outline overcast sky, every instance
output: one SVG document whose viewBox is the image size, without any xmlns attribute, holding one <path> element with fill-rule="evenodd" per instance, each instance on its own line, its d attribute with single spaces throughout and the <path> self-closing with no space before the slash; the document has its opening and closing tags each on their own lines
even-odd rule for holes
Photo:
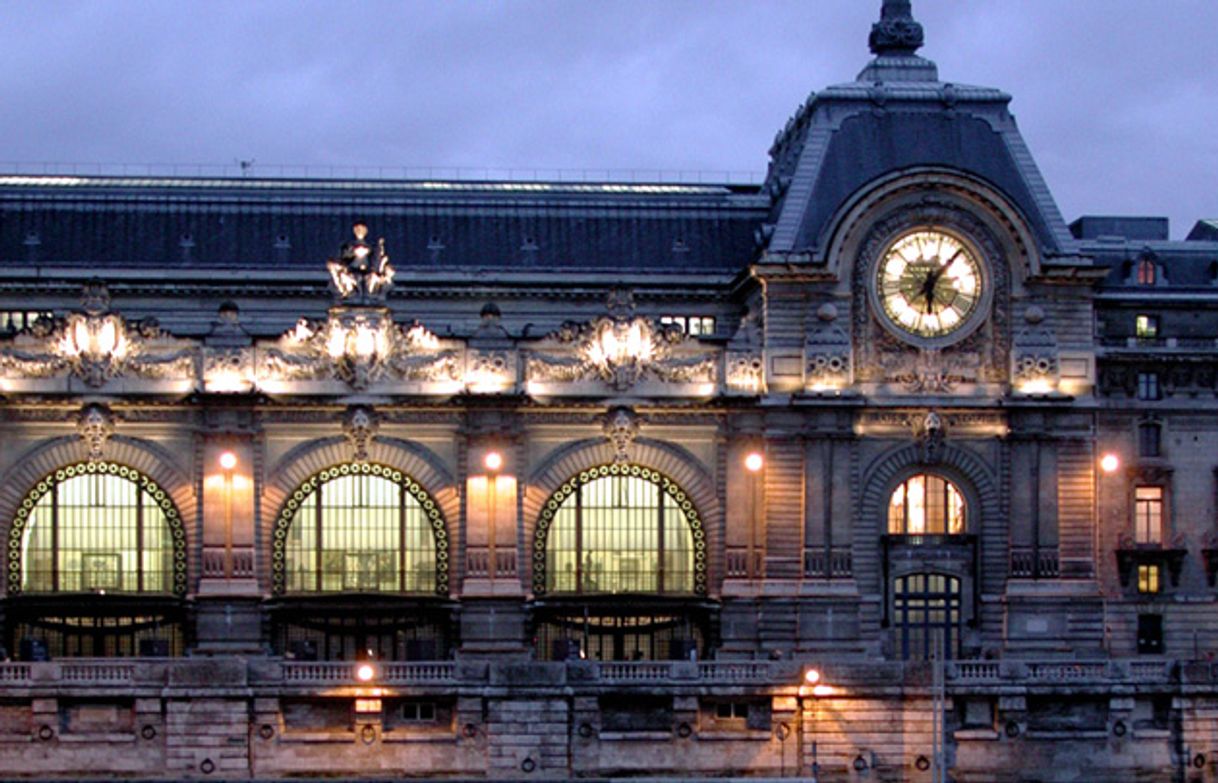
<svg viewBox="0 0 1218 783">
<path fill-rule="evenodd" d="M 253 158 L 255 173 L 274 174 L 273 164 L 469 167 L 764 172 L 772 137 L 811 90 L 852 79 L 867 59 L 866 37 L 881 0 L 647 0 L 639 2 L 510 0 L 385 2 L 237 2 L 0 0 L 0 162 L 229 164 Z M 1215 0 L 914 0 L 914 13 L 927 29 L 924 55 L 938 62 L 942 80 L 1003 88 L 1067 221 L 1083 214 L 1147 214 L 1171 216 L 1173 237 L 1182 237 L 1199 217 L 1218 218 L 1218 6 Z"/>
</svg>

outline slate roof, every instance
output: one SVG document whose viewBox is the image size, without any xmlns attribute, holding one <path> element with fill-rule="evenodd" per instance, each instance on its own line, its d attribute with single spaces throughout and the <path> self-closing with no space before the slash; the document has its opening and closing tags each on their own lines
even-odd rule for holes
<svg viewBox="0 0 1218 783">
<path fill-rule="evenodd" d="M 224 268 L 318 267 L 349 235 L 354 220 L 366 221 L 372 238 L 382 237 L 397 268 L 471 268 L 594 271 L 644 270 L 657 272 L 738 271 L 754 259 L 756 230 L 770 205 L 755 186 L 587 183 L 205 178 L 148 178 L 0 175 L 0 265 L 126 266 Z"/>
</svg>

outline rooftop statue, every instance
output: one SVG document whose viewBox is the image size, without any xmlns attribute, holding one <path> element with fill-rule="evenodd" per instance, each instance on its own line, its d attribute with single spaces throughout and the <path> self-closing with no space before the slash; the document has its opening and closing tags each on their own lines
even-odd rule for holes
<svg viewBox="0 0 1218 783">
<path fill-rule="evenodd" d="M 389 262 L 389 257 L 385 251 L 384 238 L 379 239 L 374 247 L 365 241 L 368 231 L 367 226 L 360 221 L 353 226 L 355 240 L 346 242 L 341 246 L 339 258 L 327 260 L 327 268 L 331 276 L 331 285 L 338 298 L 344 301 L 351 300 L 355 304 L 366 304 L 384 301 L 387 292 L 391 286 L 395 271 Z"/>
</svg>

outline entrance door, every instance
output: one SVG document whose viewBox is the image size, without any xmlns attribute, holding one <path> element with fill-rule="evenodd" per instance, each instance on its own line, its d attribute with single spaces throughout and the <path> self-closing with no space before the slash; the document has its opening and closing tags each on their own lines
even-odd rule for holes
<svg viewBox="0 0 1218 783">
<path fill-rule="evenodd" d="M 896 578 L 893 597 L 895 624 L 900 640 L 902 658 L 907 659 L 930 659 L 936 636 L 941 634 L 946 659 L 955 657 L 958 651 L 961 597 L 960 579 L 948 575 L 932 573 L 919 573 Z"/>
</svg>

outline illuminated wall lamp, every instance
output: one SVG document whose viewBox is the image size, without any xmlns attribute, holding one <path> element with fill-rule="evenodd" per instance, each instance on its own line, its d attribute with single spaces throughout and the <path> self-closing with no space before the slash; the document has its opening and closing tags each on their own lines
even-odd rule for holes
<svg viewBox="0 0 1218 783">
<path fill-rule="evenodd" d="M 224 451 L 219 455 L 218 462 L 221 468 L 226 471 L 231 471 L 236 468 L 238 461 L 237 456 L 231 451 Z"/>
<path fill-rule="evenodd" d="M 504 461 L 502 455 L 497 451 L 490 451 L 485 454 L 483 461 L 485 468 L 491 472 L 497 472 L 503 467 Z"/>
<path fill-rule="evenodd" d="M 764 457 L 759 452 L 750 452 L 745 458 L 744 463 L 746 468 L 749 472 L 756 473 L 760 471 L 764 466 Z"/>
<path fill-rule="evenodd" d="M 1110 452 L 1103 455 L 1100 460 L 1100 466 L 1102 471 L 1107 474 L 1111 474 L 1117 471 L 1120 466 L 1120 458 L 1115 454 Z"/>
<path fill-rule="evenodd" d="M 376 676 L 376 668 L 372 664 L 366 663 L 358 665 L 355 671 L 356 679 L 362 682 L 371 682 Z"/>
</svg>

